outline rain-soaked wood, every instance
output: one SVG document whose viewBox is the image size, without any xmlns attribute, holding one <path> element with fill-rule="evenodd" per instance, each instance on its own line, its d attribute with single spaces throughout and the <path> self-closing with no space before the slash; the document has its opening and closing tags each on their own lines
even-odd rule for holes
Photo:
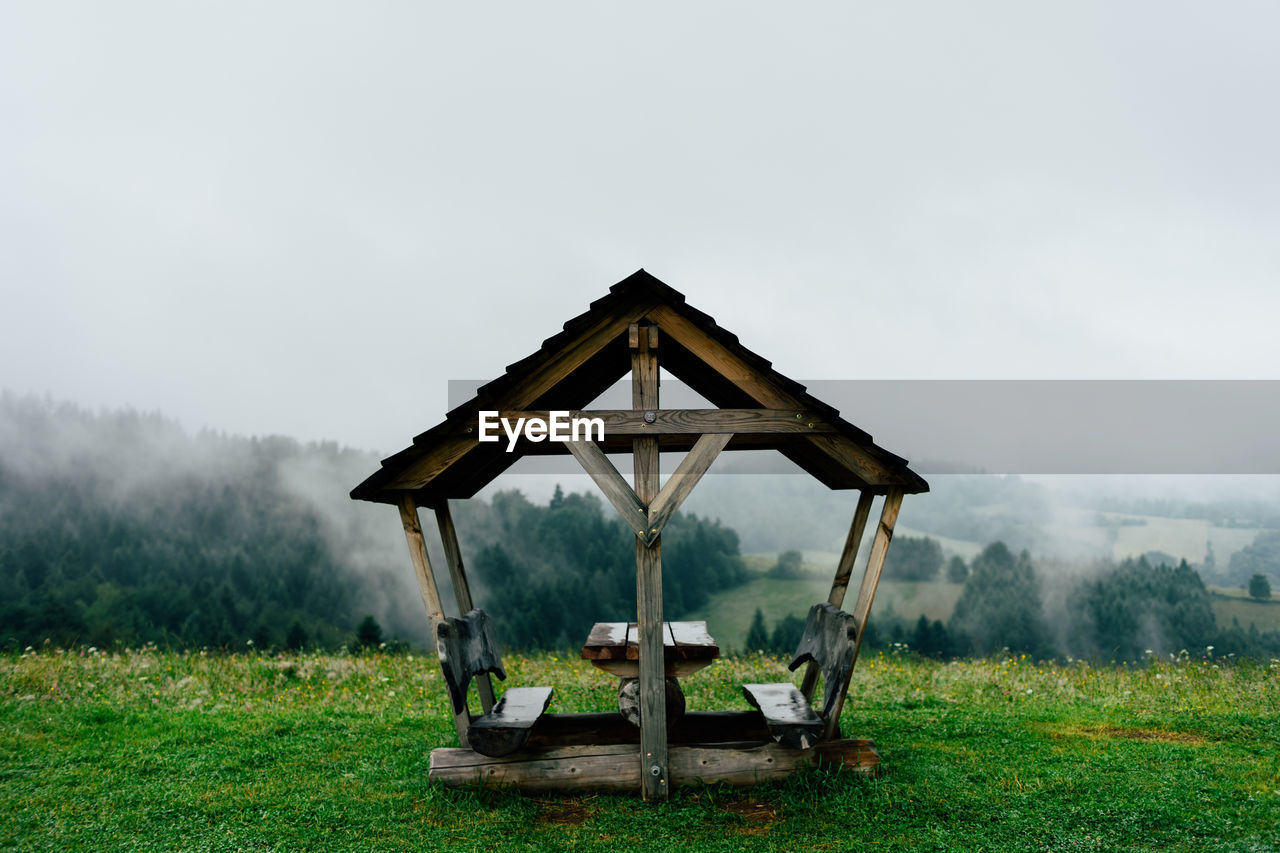
<svg viewBox="0 0 1280 853">
<path fill-rule="evenodd" d="M 447 500 L 442 500 L 435 506 L 435 514 L 451 578 L 459 613 L 466 614 L 474 608 L 456 531 Z M 493 710 L 495 698 L 489 673 L 482 673 L 476 677 L 476 685 L 483 712 L 487 714 Z"/>
<path fill-rule="evenodd" d="M 821 738 L 825 722 L 812 708 L 801 692 L 789 683 L 749 684 L 742 684 L 743 694 L 750 703 L 760 711 L 772 739 L 784 746 L 794 749 L 803 749 L 815 745 Z"/>
<path fill-rule="evenodd" d="M 648 530 L 644 537 L 646 545 L 654 543 L 667 522 L 696 485 L 732 437 L 728 434 L 708 434 L 700 437 L 691 451 L 687 454 L 649 504 L 648 521 Z"/>
<path fill-rule="evenodd" d="M 428 777 L 434 783 L 450 786 L 511 786 L 528 791 L 565 790 L 614 791 L 634 790 L 642 781 L 642 747 L 632 744 L 529 747 L 516 754 L 497 758 L 486 757 L 469 749 L 433 749 Z M 840 766 L 852 772 L 873 776 L 880 761 L 872 741 L 851 739 L 824 743 L 812 749 L 796 750 L 774 743 L 672 745 L 669 750 L 669 780 L 671 785 L 695 785 L 708 784 L 751 785 L 783 778 L 813 765 Z"/>
<path fill-rule="evenodd" d="M 873 493 L 862 491 L 860 495 L 838 564 L 837 569 L 827 601 L 838 608 L 842 606 L 855 563 L 874 498 Z"/>
<path fill-rule="evenodd" d="M 492 711 L 472 720 L 468 734 L 471 748 L 484 755 L 497 757 L 510 754 L 522 748 L 529 739 L 535 725 L 544 714 L 551 700 L 553 688 L 549 687 L 516 687 L 507 689 L 494 707 Z"/>
<path fill-rule="evenodd" d="M 641 744 L 633 772 L 638 773 L 642 796 L 647 800 L 667 800 L 670 789 L 666 719 L 666 698 L 662 602 L 661 541 L 660 536 L 649 543 L 638 537 L 636 541 L 639 703 L 641 719 Z M 658 329 L 633 324 L 628 333 L 635 346 L 631 347 L 633 384 L 632 409 L 656 411 L 659 407 Z M 645 508 L 659 493 L 659 448 L 656 437 L 637 437 L 633 445 L 635 494 Z"/>
<path fill-rule="evenodd" d="M 842 605 L 869 515 L 874 496 L 869 491 L 862 491 L 860 495 L 838 564 L 828 599 L 830 603 L 839 609 Z M 816 662 L 810 662 L 806 669 L 800 690 L 808 701 L 812 699 L 820 669 Z"/>
<path fill-rule="evenodd" d="M 857 600 L 851 612 L 858 626 L 864 626 L 867 622 L 872 607 L 903 498 L 903 492 L 899 489 L 891 489 L 886 495 L 865 572 L 861 583 Z M 855 661 L 863 639 L 860 633 L 855 648 Z"/>
<path fill-rule="evenodd" d="M 443 624 L 445 615 L 426 547 L 416 503 L 412 496 L 406 494 L 401 499 L 398 506 L 402 523 L 421 596 L 427 611 L 432 635 L 434 638 L 439 625 Z M 454 712 L 455 727 L 462 747 L 468 746 L 467 731 L 469 727 L 469 715 L 464 707 L 460 712 Z"/>
<path fill-rule="evenodd" d="M 581 652 L 581 657 L 590 661 L 597 668 L 624 679 L 637 679 L 639 674 L 638 631 L 637 623 L 608 622 L 595 624 Z M 663 638 L 664 675 L 669 679 L 686 677 L 711 664 L 719 655 L 719 648 L 706 631 L 705 622 L 666 622 Z"/>
<path fill-rule="evenodd" d="M 691 621 L 667 622 L 677 649 L 677 658 L 684 659 L 714 658 L 719 656 L 719 647 L 715 640 L 708 634 L 706 621 L 697 620 Z"/>
<path fill-rule="evenodd" d="M 830 433 L 836 432 L 836 427 L 814 413 L 798 409 L 734 409 L 611 410 L 568 410 L 568 418 L 598 418 L 603 422 L 605 436 L 681 435 L 727 434 L 779 434 L 784 435 Z M 498 411 L 498 417 L 514 424 L 520 419 L 536 419 L 549 422 L 550 410 Z M 654 415 L 653 422 L 646 421 L 646 414 Z"/>
<path fill-rule="evenodd" d="M 903 498 L 903 490 L 895 487 L 887 492 L 858 597 L 852 612 L 858 631 L 849 670 L 832 715 L 828 717 L 827 738 L 833 737 L 838 728 L 839 717 L 848 688 L 849 677 L 860 650 L 867 622 L 881 575 Z"/>
<path fill-rule="evenodd" d="M 444 611 L 427 551 L 416 504 L 412 496 L 404 495 L 399 505 L 401 519 L 421 596 L 430 621 L 433 635 L 436 627 L 445 617 Z"/>
<path fill-rule="evenodd" d="M 545 714 L 535 728 L 529 742 L 530 746 L 557 746 L 595 744 L 639 744 L 639 728 L 629 722 L 618 712 Z M 668 731 L 668 743 L 677 744 L 756 741 L 762 743 L 772 740 L 760 714 L 756 711 L 737 710 L 733 711 L 687 711 Z"/>
<path fill-rule="evenodd" d="M 490 756 L 504 755 L 519 749 L 528 739 L 534 725 L 546 710 L 552 694 L 551 687 L 509 688 L 489 713 L 472 718 L 466 705 L 468 684 L 480 674 L 492 673 L 505 680 L 505 673 L 498 650 L 497 638 L 492 621 L 484 610 L 474 609 L 462 617 L 447 617 L 436 627 L 438 655 L 454 715 L 469 718 L 468 743 L 472 749 Z"/>
<path fill-rule="evenodd" d="M 854 617 L 826 601 L 810 607 L 801 640 L 789 668 L 794 671 L 802 663 L 813 662 L 820 668 L 824 683 L 823 703 L 818 710 L 824 719 L 839 715 L 838 705 L 853 664 L 855 646 L 858 639 L 859 629 Z"/>
<path fill-rule="evenodd" d="M 600 622 L 593 625 L 581 651 L 581 659 L 596 661 L 617 660 L 638 660 L 638 623 L 610 622 Z M 663 647 L 664 658 L 669 661 L 686 660 L 709 661 L 719 656 L 719 647 L 707 632 L 706 621 L 664 622 Z"/>
<path fill-rule="evenodd" d="M 750 702 L 760 710 L 774 739 L 793 748 L 803 748 L 813 745 L 820 739 L 833 739 L 838 732 L 839 707 L 852 665 L 857 632 L 853 617 L 828 602 L 823 602 L 810 607 L 803 634 L 789 667 L 793 671 L 803 663 L 810 662 L 819 668 L 824 680 L 824 701 L 820 708 L 814 709 L 805 695 L 790 683 L 748 684 L 743 686 L 744 693 Z M 833 718 L 837 720 L 837 726 L 830 725 Z"/>
<path fill-rule="evenodd" d="M 640 537 L 646 536 L 648 516 L 646 502 L 640 498 L 596 444 L 589 441 L 565 442 L 570 451 L 619 513 L 625 523 Z"/>
<path fill-rule="evenodd" d="M 482 673 L 493 673 L 501 679 L 507 678 L 498 649 L 495 629 L 492 620 L 484 610 L 474 609 L 462 617 L 446 617 L 436 628 L 436 641 L 438 656 L 454 714 L 467 712 L 467 691 L 472 679 Z"/>
</svg>

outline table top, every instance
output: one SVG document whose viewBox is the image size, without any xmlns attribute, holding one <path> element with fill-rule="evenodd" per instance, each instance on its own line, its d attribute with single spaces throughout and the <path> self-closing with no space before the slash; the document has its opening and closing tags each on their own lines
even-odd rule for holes
<svg viewBox="0 0 1280 853">
<path fill-rule="evenodd" d="M 593 626 L 581 653 L 583 659 L 595 661 L 626 660 L 638 660 L 638 623 L 612 622 L 598 622 Z M 709 661 L 718 657 L 720 648 L 708 633 L 705 621 L 686 621 L 682 622 L 664 622 L 664 658 L 668 661 L 684 660 L 689 661 Z"/>
</svg>

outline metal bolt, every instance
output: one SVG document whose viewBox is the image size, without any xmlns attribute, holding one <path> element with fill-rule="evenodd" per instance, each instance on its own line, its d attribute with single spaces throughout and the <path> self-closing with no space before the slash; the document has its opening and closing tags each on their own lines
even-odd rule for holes
<svg viewBox="0 0 1280 853">
<path fill-rule="evenodd" d="M 655 764 L 650 767 L 650 772 L 654 777 L 658 777 L 662 775 L 661 766 Z"/>
</svg>

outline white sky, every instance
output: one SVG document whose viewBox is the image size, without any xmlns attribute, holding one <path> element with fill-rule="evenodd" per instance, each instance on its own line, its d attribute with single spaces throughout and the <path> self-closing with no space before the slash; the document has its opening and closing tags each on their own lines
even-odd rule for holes
<svg viewBox="0 0 1280 853">
<path fill-rule="evenodd" d="M 794 378 L 1280 378 L 1280 174 L 1279 5 L 1271 3 L 600 3 L 69 3 L 13 0 L 0 4 L 0 387 L 102 406 L 161 410 L 193 428 L 296 435 L 391 452 L 444 415 L 448 380 L 494 377 L 634 269 L 645 266 Z"/>
</svg>

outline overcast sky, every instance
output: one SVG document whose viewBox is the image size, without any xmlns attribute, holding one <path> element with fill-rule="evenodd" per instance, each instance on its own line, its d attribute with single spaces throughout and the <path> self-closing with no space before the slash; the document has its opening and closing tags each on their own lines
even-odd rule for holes
<svg viewBox="0 0 1280 853">
<path fill-rule="evenodd" d="M 1272 3 L 674 3 L 65 3 L 35 0 L 0 6 L 0 387 L 99 406 L 161 410 L 194 429 L 286 434 L 392 452 L 445 413 L 448 379 L 494 377 L 637 267 L 649 269 L 794 378 L 1280 378 L 1280 166 L 1280 5 Z"/>
</svg>

